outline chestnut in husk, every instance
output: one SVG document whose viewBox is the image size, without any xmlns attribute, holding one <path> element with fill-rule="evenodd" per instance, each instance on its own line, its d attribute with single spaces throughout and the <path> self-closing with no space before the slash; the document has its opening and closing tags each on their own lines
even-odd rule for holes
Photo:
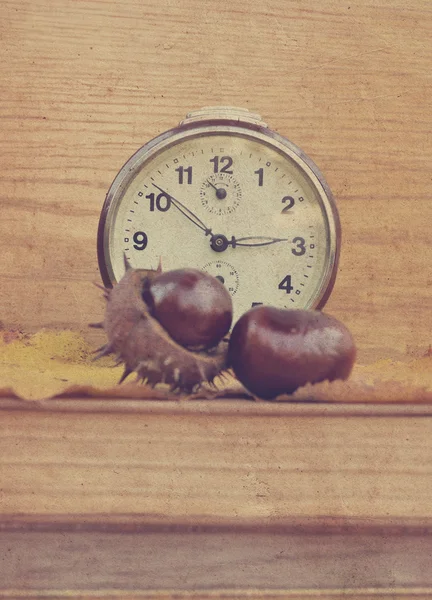
<svg viewBox="0 0 432 600">
<path fill-rule="evenodd" d="M 123 278 L 111 289 L 104 290 L 107 302 L 104 321 L 93 325 L 105 329 L 109 341 L 99 351 L 98 357 L 115 353 L 118 363 L 124 363 L 124 373 L 121 382 L 132 372 L 136 372 L 138 377 L 151 385 L 162 383 L 170 385 L 171 389 L 189 392 L 196 390 L 203 382 L 210 382 L 226 368 L 227 342 L 223 339 L 229 330 L 232 318 L 231 297 L 220 281 L 203 272 L 190 269 L 180 269 L 162 273 L 160 268 L 156 270 L 132 269 L 125 260 L 126 272 Z"/>
</svg>

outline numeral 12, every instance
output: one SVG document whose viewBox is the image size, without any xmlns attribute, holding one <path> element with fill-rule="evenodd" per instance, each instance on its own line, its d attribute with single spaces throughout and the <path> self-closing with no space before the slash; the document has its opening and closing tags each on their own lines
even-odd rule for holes
<svg viewBox="0 0 432 600">
<path fill-rule="evenodd" d="M 209 161 L 213 163 L 214 163 L 214 173 L 218 173 L 219 172 L 224 173 L 231 174 L 234 172 L 233 171 L 229 169 L 231 168 L 233 164 L 233 160 L 232 158 L 228 156 L 224 156 L 220 157 L 219 156 L 215 156 Z M 219 163 L 226 163 L 220 169 L 219 167 Z"/>
</svg>

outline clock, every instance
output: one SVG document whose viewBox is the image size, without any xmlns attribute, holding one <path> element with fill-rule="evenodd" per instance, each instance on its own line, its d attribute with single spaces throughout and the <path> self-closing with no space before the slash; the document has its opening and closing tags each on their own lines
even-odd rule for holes
<svg viewBox="0 0 432 600">
<path fill-rule="evenodd" d="M 268 127 L 259 116 L 244 109 L 228 107 L 209 107 L 189 113 L 179 126 L 163 133 L 147 143 L 128 160 L 113 181 L 103 205 L 98 228 L 98 260 L 104 286 L 112 286 L 121 279 L 125 270 L 125 259 L 134 268 L 156 269 L 160 261 L 163 270 L 188 267 L 203 270 L 220 279 L 232 296 L 235 322 L 241 314 L 253 306 L 262 304 L 285 308 L 322 308 L 330 295 L 336 276 L 340 246 L 340 224 L 336 204 L 329 188 L 318 168 L 297 146 Z"/>
</svg>

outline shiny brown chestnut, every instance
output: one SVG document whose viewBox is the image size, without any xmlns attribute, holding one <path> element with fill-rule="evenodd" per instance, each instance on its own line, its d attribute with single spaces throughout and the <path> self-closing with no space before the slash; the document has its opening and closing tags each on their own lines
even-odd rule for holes
<svg viewBox="0 0 432 600">
<path fill-rule="evenodd" d="M 103 289 L 107 301 L 104 321 L 92 325 L 104 329 L 109 341 L 99 349 L 99 357 L 115 353 L 118 363 L 124 363 L 124 372 L 120 382 L 133 372 L 152 386 L 161 383 L 167 384 L 174 390 L 189 392 L 196 390 L 203 382 L 210 382 L 226 368 L 227 341 L 223 339 L 229 329 L 232 317 L 231 298 L 221 282 L 205 273 L 190 269 L 162 272 L 160 265 L 157 270 L 133 269 L 125 259 L 126 274 L 112 289 Z"/>
<path fill-rule="evenodd" d="M 229 331 L 232 320 L 232 302 L 231 297 L 224 285 L 217 279 L 206 273 L 198 270 L 186 268 L 163 272 L 144 281 L 142 295 L 152 314 L 178 344 L 188 348 L 199 349 L 206 349 L 216 346 Z"/>
<path fill-rule="evenodd" d="M 264 399 L 272 399 L 279 395 L 292 393 L 300 386 L 325 380 L 347 379 L 355 362 L 356 351 L 353 339 L 347 328 L 335 318 L 318 311 L 302 310 L 286 310 L 265 306 L 260 306 L 250 310 L 241 317 L 234 327 L 229 342 L 228 363 L 241 383 L 253 394 Z"/>
</svg>

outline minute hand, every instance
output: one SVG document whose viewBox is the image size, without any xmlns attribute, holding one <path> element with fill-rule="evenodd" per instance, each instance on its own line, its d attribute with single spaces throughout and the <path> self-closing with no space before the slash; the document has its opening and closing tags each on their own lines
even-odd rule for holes
<svg viewBox="0 0 432 600">
<path fill-rule="evenodd" d="M 250 247 L 265 246 L 280 242 L 285 242 L 290 240 L 286 238 L 277 238 L 262 236 L 254 236 L 239 238 L 237 239 L 233 236 L 231 239 L 230 244 L 233 248 L 237 246 L 245 246 Z"/>
<path fill-rule="evenodd" d="M 161 193 L 165 194 L 170 200 L 170 201 L 175 207 L 178 210 L 195 225 L 199 228 L 204 232 L 206 236 L 208 235 L 212 236 L 212 230 L 206 226 L 200 218 L 196 215 L 181 202 L 175 198 L 170 194 L 164 190 L 154 183 L 153 182 L 153 186 L 158 189 Z"/>
</svg>

